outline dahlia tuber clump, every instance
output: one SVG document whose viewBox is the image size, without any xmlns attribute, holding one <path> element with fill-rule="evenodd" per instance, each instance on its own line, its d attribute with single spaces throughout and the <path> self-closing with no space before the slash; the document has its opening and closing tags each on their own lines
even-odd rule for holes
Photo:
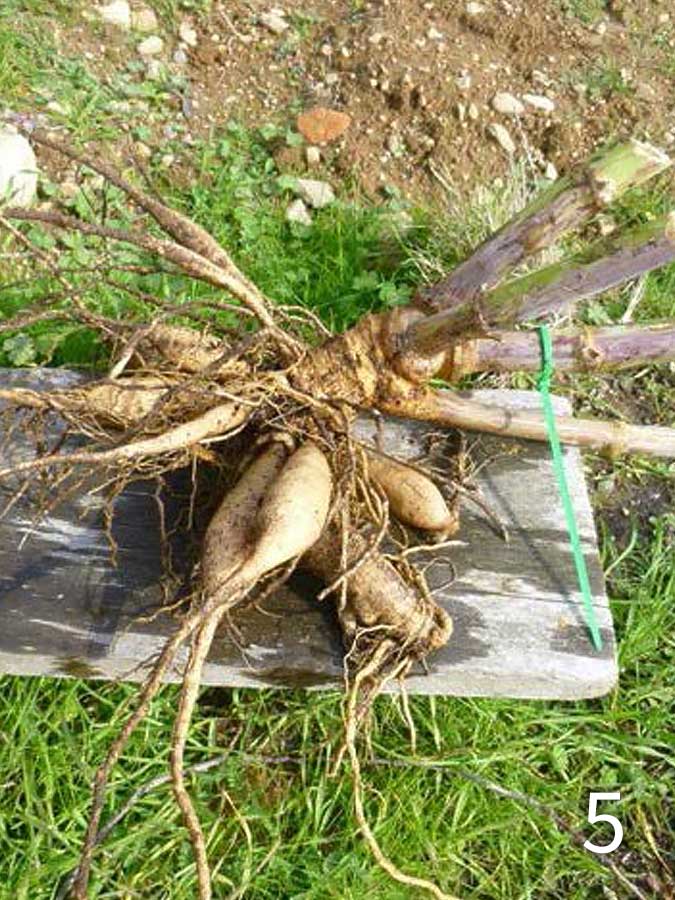
<svg viewBox="0 0 675 900">
<path fill-rule="evenodd" d="M 546 426 L 539 412 L 507 412 L 432 386 L 437 377 L 451 385 L 467 372 L 531 370 L 538 362 L 531 332 L 514 330 L 515 323 L 571 312 L 574 304 L 613 285 L 675 259 L 675 230 L 671 217 L 570 261 L 505 282 L 510 271 L 590 218 L 626 190 L 670 166 L 670 160 L 656 148 L 633 141 L 606 152 L 557 183 L 438 284 L 420 289 L 411 307 L 367 315 L 347 332 L 311 344 L 306 336 L 319 330 L 311 312 L 287 309 L 265 296 L 236 266 L 225 249 L 196 224 L 132 184 L 102 161 L 83 157 L 46 134 L 34 132 L 31 143 L 87 165 L 125 194 L 133 209 L 146 217 L 143 228 L 128 230 L 31 206 L 0 209 L 0 222 L 30 264 L 51 274 L 70 304 L 53 308 L 40 300 L 0 326 L 7 333 L 54 316 L 87 325 L 109 345 L 112 363 L 104 378 L 56 392 L 0 389 L 7 428 L 18 411 L 62 416 L 69 431 L 88 440 L 74 451 L 40 447 L 35 455 L 0 471 L 17 496 L 37 471 L 59 486 L 67 475 L 81 469 L 103 469 L 112 491 L 130 480 L 201 462 L 230 469 L 230 483 L 204 536 L 196 586 L 139 692 L 137 703 L 98 770 L 80 864 L 68 886 L 74 898 L 86 897 L 108 778 L 133 730 L 142 720 L 182 645 L 190 645 L 171 744 L 171 779 L 195 853 L 200 900 L 212 896 L 205 840 L 184 781 L 184 747 L 204 663 L 218 628 L 241 609 L 277 588 L 297 566 L 312 572 L 326 585 L 319 599 L 331 598 L 344 635 L 346 666 L 345 743 L 354 776 L 356 815 L 363 835 L 381 865 L 398 881 L 447 897 L 435 884 L 403 873 L 383 855 L 365 818 L 356 736 L 374 698 L 387 680 L 404 677 L 411 667 L 452 638 L 451 616 L 434 601 L 422 574 L 396 546 L 403 528 L 424 545 L 447 541 L 461 528 L 456 501 L 424 464 L 407 465 L 359 442 L 350 429 L 359 409 L 434 421 L 441 426 L 545 440 Z M 227 310 L 241 325 L 224 334 L 167 322 L 177 311 L 156 297 L 142 297 L 157 313 L 148 321 L 106 319 L 89 308 L 86 295 L 71 283 L 55 252 L 34 244 L 25 222 L 57 234 L 70 233 L 158 258 L 163 267 L 218 289 L 223 299 L 194 299 L 182 316 L 208 309 Z M 654 326 L 553 333 L 566 369 L 592 370 L 675 359 L 672 322 Z M 613 451 L 675 456 L 675 430 L 561 416 L 557 425 L 563 441 Z M 247 454 L 228 452 L 239 434 Z"/>
</svg>

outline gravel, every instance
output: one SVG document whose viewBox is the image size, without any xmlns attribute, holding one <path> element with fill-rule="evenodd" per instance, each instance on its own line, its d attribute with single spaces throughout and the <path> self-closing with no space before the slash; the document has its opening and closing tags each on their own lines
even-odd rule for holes
<svg viewBox="0 0 675 900">
<path fill-rule="evenodd" d="M 493 123 L 488 126 L 488 132 L 501 147 L 505 150 L 507 154 L 512 155 L 516 152 L 516 146 L 508 130 L 500 124 L 496 123 Z"/>
<path fill-rule="evenodd" d="M 335 195 L 331 185 L 323 181 L 312 179 L 304 179 L 300 178 L 296 180 L 294 187 L 295 193 L 307 204 L 315 209 L 320 209 L 330 204 L 335 201 Z"/>
<path fill-rule="evenodd" d="M 506 92 L 499 92 L 492 98 L 492 106 L 494 110 L 502 114 L 511 116 L 522 115 L 525 110 L 523 103 L 517 98 L 511 94 Z"/>
</svg>

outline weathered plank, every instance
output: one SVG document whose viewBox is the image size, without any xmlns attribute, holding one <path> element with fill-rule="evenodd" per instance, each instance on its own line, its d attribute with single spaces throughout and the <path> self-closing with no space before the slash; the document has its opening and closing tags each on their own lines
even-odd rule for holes
<svg viewBox="0 0 675 900">
<path fill-rule="evenodd" d="M 430 674 L 416 673 L 407 684 L 415 693 L 522 697 L 575 698 L 602 695 L 614 686 L 617 676 L 613 629 L 598 558 L 593 520 L 578 450 L 567 448 L 566 461 L 604 644 L 602 653 L 595 652 L 587 635 L 577 583 L 547 447 L 529 442 L 481 438 L 483 458 L 489 460 L 476 477 L 485 499 L 509 529 L 510 541 L 505 544 L 481 509 L 465 501 L 458 545 L 438 553 L 428 576 L 437 597 L 453 616 L 455 630 L 449 645 L 429 660 Z M 113 535 L 118 545 L 117 566 L 112 563 L 95 493 L 81 491 L 37 523 L 26 503 L 18 503 L 0 523 L 0 671 L 18 674 L 78 675 L 136 680 L 173 626 L 170 616 L 161 613 L 150 622 L 138 622 L 139 614 L 158 608 L 161 565 L 158 536 L 159 515 L 152 484 L 135 483 L 117 501 Z M 225 635 L 218 640 L 204 671 L 204 683 L 227 685 L 333 686 L 341 677 L 342 646 L 329 603 L 319 607 L 313 600 L 316 584 L 300 576 L 268 602 L 266 613 L 248 609 L 237 617 L 244 644 L 239 648 Z M 407 458 L 419 454 L 427 426 L 388 418 L 379 432 L 384 448 Z M 46 388 L 78 379 L 73 373 L 53 370 L 0 370 L 0 383 Z M 539 402 L 536 393 L 478 391 L 479 399 L 527 407 Z M 358 437 L 373 441 L 377 428 L 371 418 L 357 424 Z M 21 439 L 15 434 L 0 453 L 0 460 L 21 453 Z M 561 412 L 569 407 L 560 397 L 555 402 Z M 178 678 L 183 656 L 171 678 Z"/>
</svg>

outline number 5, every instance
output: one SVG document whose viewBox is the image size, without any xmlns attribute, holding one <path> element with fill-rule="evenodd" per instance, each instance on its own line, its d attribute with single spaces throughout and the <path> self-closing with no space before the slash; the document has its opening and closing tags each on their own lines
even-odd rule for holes
<svg viewBox="0 0 675 900">
<path fill-rule="evenodd" d="M 584 848 L 596 854 L 605 854 L 613 852 L 621 845 L 623 838 L 623 827 L 616 817 L 608 814 L 601 814 L 597 813 L 597 807 L 598 801 L 605 800 L 620 800 L 620 792 L 605 793 L 599 792 L 590 792 L 589 799 L 588 821 L 592 824 L 599 822 L 609 822 L 614 829 L 614 836 L 611 842 L 606 845 L 597 845 L 588 840 L 585 841 Z"/>
</svg>

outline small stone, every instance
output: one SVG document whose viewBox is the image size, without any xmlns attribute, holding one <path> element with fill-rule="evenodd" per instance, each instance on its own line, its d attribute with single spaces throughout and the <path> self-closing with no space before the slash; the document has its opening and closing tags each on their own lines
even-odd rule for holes
<svg viewBox="0 0 675 900">
<path fill-rule="evenodd" d="M 37 182 L 37 162 L 32 148 L 27 139 L 10 127 L 0 127 L 0 200 L 8 200 L 10 205 L 19 206 L 27 206 L 32 202 L 36 194 Z"/>
<path fill-rule="evenodd" d="M 524 111 L 524 105 L 514 96 L 506 92 L 499 92 L 492 98 L 492 107 L 499 113 L 512 116 L 521 115 Z"/>
<path fill-rule="evenodd" d="M 488 132 L 495 140 L 509 155 L 513 155 L 516 150 L 515 144 L 510 134 L 506 128 L 500 124 L 496 123 L 493 123 L 488 126 Z"/>
<path fill-rule="evenodd" d="M 331 185 L 326 182 L 313 179 L 306 179 L 298 178 L 295 183 L 294 190 L 303 201 L 315 209 L 320 209 L 335 201 L 335 195 Z"/>
<path fill-rule="evenodd" d="M 537 69 L 533 69 L 531 73 L 531 80 L 536 84 L 540 84 L 545 87 L 549 87 L 552 83 L 551 78 L 545 73 Z"/>
<path fill-rule="evenodd" d="M 658 23 L 661 25 L 669 24 L 668 23 L 670 20 L 670 14 L 666 12 L 664 13 L 659 14 L 658 19 Z"/>
<path fill-rule="evenodd" d="M 382 32 L 373 32 L 368 38 L 368 42 L 376 46 L 378 46 L 387 36 Z"/>
<path fill-rule="evenodd" d="M 164 48 L 164 42 L 162 38 L 153 34 L 139 43 L 138 47 L 138 51 L 141 56 L 149 57 L 161 54 Z"/>
<path fill-rule="evenodd" d="M 147 62 L 146 69 L 146 79 L 153 81 L 158 81 L 164 76 L 164 66 L 160 60 L 150 58 Z"/>
<path fill-rule="evenodd" d="M 342 135 L 351 124 L 351 117 L 345 113 L 335 110 L 320 107 L 316 107 L 299 115 L 297 119 L 297 129 L 310 144 L 321 144 L 333 142 Z"/>
<path fill-rule="evenodd" d="M 485 12 L 485 6 L 478 2 L 469 2 L 466 6 L 465 11 L 468 16 L 476 16 L 481 14 Z"/>
<path fill-rule="evenodd" d="M 155 12 L 149 7 L 141 7 L 131 12 L 131 26 L 133 30 L 142 33 L 152 33 L 158 30 L 158 21 Z"/>
<path fill-rule="evenodd" d="M 188 21 L 182 21 L 179 27 L 179 37 L 189 47 L 194 48 L 197 46 L 198 40 L 197 32 Z"/>
<path fill-rule="evenodd" d="M 177 65 L 185 65 L 188 61 L 188 57 L 186 52 L 181 48 L 179 48 L 174 51 L 172 58 L 173 62 Z"/>
<path fill-rule="evenodd" d="M 395 157 L 400 157 L 404 155 L 406 149 L 405 144 L 400 135 L 394 132 L 394 133 L 389 134 L 386 140 L 386 146 L 389 152 Z"/>
<path fill-rule="evenodd" d="M 444 37 L 443 33 L 439 31 L 439 30 L 432 26 L 427 30 L 427 37 L 431 40 L 441 41 Z"/>
<path fill-rule="evenodd" d="M 321 160 L 321 153 L 319 148 L 311 145 L 306 147 L 305 153 L 307 165 L 310 166 L 315 166 L 320 164 Z"/>
<path fill-rule="evenodd" d="M 479 116 L 479 112 L 478 108 L 475 103 L 470 103 L 468 107 L 467 112 L 469 118 L 474 121 L 478 120 Z"/>
<path fill-rule="evenodd" d="M 295 223 L 310 226 L 312 223 L 311 215 L 302 199 L 296 199 L 287 207 L 285 215 L 286 220 L 290 223 Z"/>
<path fill-rule="evenodd" d="M 548 180 L 553 181 L 557 180 L 558 176 L 558 172 L 555 166 L 551 161 L 547 161 L 544 170 L 544 177 Z"/>
<path fill-rule="evenodd" d="M 140 141 L 135 143 L 134 148 L 136 154 L 138 158 L 146 161 L 150 159 L 152 155 L 153 151 L 148 145 Z"/>
<path fill-rule="evenodd" d="M 55 114 L 64 116 L 67 115 L 67 111 L 63 105 L 55 100 L 50 100 L 46 105 L 46 109 L 50 112 Z"/>
<path fill-rule="evenodd" d="M 529 94 L 522 94 L 522 100 L 528 105 L 539 111 L 550 113 L 555 110 L 555 102 L 549 98 L 543 95 Z"/>
<path fill-rule="evenodd" d="M 175 156 L 171 153 L 167 153 L 162 156 L 160 160 L 160 165 L 165 168 L 170 168 L 174 164 L 175 160 Z"/>
<path fill-rule="evenodd" d="M 261 24 L 273 33 L 279 35 L 285 32 L 290 27 L 284 16 L 283 10 L 273 9 L 261 14 L 259 18 Z"/>
<path fill-rule="evenodd" d="M 129 30 L 131 26 L 131 12 L 129 3 L 125 0 L 113 0 L 113 2 L 99 8 L 98 12 L 103 21 L 110 24 L 125 30 Z"/>
<path fill-rule="evenodd" d="M 328 73 L 325 77 L 325 82 L 327 86 L 332 86 L 338 83 L 340 79 L 339 73 L 331 72 L 333 73 Z"/>
<path fill-rule="evenodd" d="M 470 74 L 465 72 L 460 74 L 456 79 L 455 82 L 458 89 L 463 92 L 470 90 L 472 83 L 472 79 Z"/>
<path fill-rule="evenodd" d="M 605 237 L 610 235 L 616 231 L 618 226 L 616 221 L 610 214 L 601 213 L 596 218 L 596 222 L 600 236 Z"/>
</svg>

